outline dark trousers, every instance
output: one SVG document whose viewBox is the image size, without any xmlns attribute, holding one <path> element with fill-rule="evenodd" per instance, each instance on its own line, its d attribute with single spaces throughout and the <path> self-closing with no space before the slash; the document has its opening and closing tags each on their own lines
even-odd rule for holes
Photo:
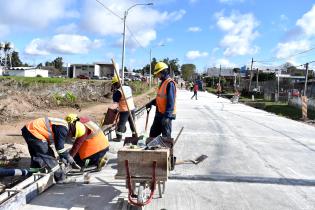
<svg viewBox="0 0 315 210">
<path fill-rule="evenodd" d="M 122 138 L 122 134 L 126 132 L 126 124 L 128 120 L 130 127 L 130 128 L 133 134 L 134 134 L 135 130 L 134 126 L 132 122 L 132 118 L 134 118 L 133 119 L 135 123 L 135 110 L 133 110 L 131 111 L 132 117 L 131 119 L 131 116 L 129 116 L 129 112 L 120 112 L 119 121 L 117 127 L 116 134 L 117 138 Z"/>
<path fill-rule="evenodd" d="M 90 159 L 88 166 L 97 166 L 99 162 L 100 159 L 109 151 L 109 147 L 105 148 L 105 149 L 98 152 L 84 159 L 81 159 L 79 155 L 80 154 L 76 154 L 74 158 L 75 162 L 81 167 L 85 166 L 85 161 L 88 159 Z"/>
<path fill-rule="evenodd" d="M 158 137 L 161 133 L 163 137 L 166 137 L 171 138 L 172 124 L 172 120 L 169 120 L 168 123 L 162 123 L 163 121 L 164 115 L 158 112 L 156 112 L 154 120 L 150 130 L 150 137 Z"/>
<path fill-rule="evenodd" d="M 192 99 L 193 99 L 194 95 L 195 97 L 197 101 L 197 91 L 194 91 L 194 94 L 191 98 Z"/>
</svg>

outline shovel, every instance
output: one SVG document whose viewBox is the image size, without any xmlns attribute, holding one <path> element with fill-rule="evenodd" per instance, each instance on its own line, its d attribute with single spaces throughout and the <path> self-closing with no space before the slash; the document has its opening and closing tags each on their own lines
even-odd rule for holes
<svg viewBox="0 0 315 210">
<path fill-rule="evenodd" d="M 196 165 L 203 161 L 207 158 L 209 157 L 206 155 L 202 155 L 200 156 L 193 160 L 194 159 L 182 160 L 178 160 L 176 161 L 176 165 L 183 164 L 187 164 L 192 163 Z"/>
</svg>

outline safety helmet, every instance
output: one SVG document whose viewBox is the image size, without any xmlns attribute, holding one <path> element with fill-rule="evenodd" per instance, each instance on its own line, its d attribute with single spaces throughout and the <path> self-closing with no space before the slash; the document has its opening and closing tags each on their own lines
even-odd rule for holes
<svg viewBox="0 0 315 210">
<path fill-rule="evenodd" d="M 78 120 L 75 125 L 75 136 L 73 137 L 78 138 L 79 138 L 83 136 L 85 134 L 86 130 L 85 126 L 80 122 Z"/>
<path fill-rule="evenodd" d="M 112 84 L 114 84 L 118 82 L 119 80 L 119 78 L 116 74 L 113 78 L 112 76 Z"/>
<path fill-rule="evenodd" d="M 68 114 L 65 118 L 65 119 L 68 123 L 72 123 L 76 121 L 77 119 L 78 121 L 78 116 L 76 114 L 70 113 L 72 114 Z"/>
<path fill-rule="evenodd" d="M 154 75 L 155 75 L 162 71 L 166 69 L 168 69 L 168 65 L 163 62 L 160 62 L 156 63 L 154 70 Z"/>
</svg>

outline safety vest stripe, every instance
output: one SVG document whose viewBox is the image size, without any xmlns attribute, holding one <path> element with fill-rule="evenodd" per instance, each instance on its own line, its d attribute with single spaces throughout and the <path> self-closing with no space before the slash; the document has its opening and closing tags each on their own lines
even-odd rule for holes
<svg viewBox="0 0 315 210">
<path fill-rule="evenodd" d="M 64 148 L 63 149 L 57 150 L 58 155 L 59 154 L 63 153 L 68 149 Z"/>
<path fill-rule="evenodd" d="M 48 117 L 45 117 L 45 123 L 48 133 L 48 138 L 49 144 L 54 144 L 53 139 L 52 131 L 50 125 L 50 121 Z"/>
<path fill-rule="evenodd" d="M 83 124 L 91 130 L 91 134 L 88 135 L 86 139 L 90 139 L 96 136 L 101 132 L 103 131 L 94 123 L 94 122 L 90 121 Z"/>
</svg>

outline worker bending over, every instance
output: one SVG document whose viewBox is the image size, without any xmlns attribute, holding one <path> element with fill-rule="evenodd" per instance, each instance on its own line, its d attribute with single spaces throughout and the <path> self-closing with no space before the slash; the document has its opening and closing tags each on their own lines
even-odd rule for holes
<svg viewBox="0 0 315 210">
<path fill-rule="evenodd" d="M 176 117 L 176 88 L 175 81 L 169 76 L 169 72 L 168 65 L 163 62 L 158 62 L 155 66 L 154 72 L 154 76 L 159 78 L 162 81 L 157 91 L 156 98 L 146 105 L 146 109 L 150 109 L 152 105 L 156 105 L 156 112 L 155 116 L 150 132 L 150 137 L 158 137 L 161 133 L 163 137 L 167 137 L 171 138 L 172 126 L 172 122 Z"/>
<path fill-rule="evenodd" d="M 74 159 L 79 166 L 83 167 L 92 166 L 97 166 L 100 170 L 105 164 L 106 160 L 105 155 L 107 151 L 108 153 L 109 147 L 109 143 L 106 137 L 98 125 L 90 120 L 90 119 L 86 117 L 82 117 L 78 118 L 76 114 L 69 114 L 65 119 L 69 124 L 69 130 L 70 136 L 75 138 L 74 143 L 70 151 L 70 155 L 75 158 Z"/>
<path fill-rule="evenodd" d="M 30 169 L 34 171 L 47 167 L 48 169 L 52 169 L 59 164 L 53 150 L 50 146 L 54 144 L 61 161 L 62 160 L 65 164 L 75 165 L 74 159 L 70 156 L 68 152 L 64 146 L 65 140 L 68 134 L 68 123 L 63 119 L 48 117 L 36 119 L 30 122 L 22 128 L 22 135 L 27 143 L 29 152 L 31 157 Z M 56 181 L 60 181 L 65 179 L 65 173 L 59 168 L 54 174 Z"/>
<path fill-rule="evenodd" d="M 123 134 L 126 132 L 126 122 L 128 121 L 132 132 L 132 136 L 136 136 L 136 132 L 135 127 L 132 121 L 131 117 L 135 120 L 135 107 L 132 94 L 132 91 L 130 87 L 125 85 L 122 88 L 124 92 L 125 96 L 123 94 L 121 90 L 121 85 L 119 79 L 117 75 L 115 75 L 112 79 L 113 103 L 114 102 L 115 103 L 119 111 L 119 119 L 116 131 L 116 138 L 112 140 L 115 141 L 120 142 L 122 139 Z M 128 108 L 129 107 L 132 116 L 129 115 Z M 128 107 L 127 106 L 128 103 Z"/>
</svg>

